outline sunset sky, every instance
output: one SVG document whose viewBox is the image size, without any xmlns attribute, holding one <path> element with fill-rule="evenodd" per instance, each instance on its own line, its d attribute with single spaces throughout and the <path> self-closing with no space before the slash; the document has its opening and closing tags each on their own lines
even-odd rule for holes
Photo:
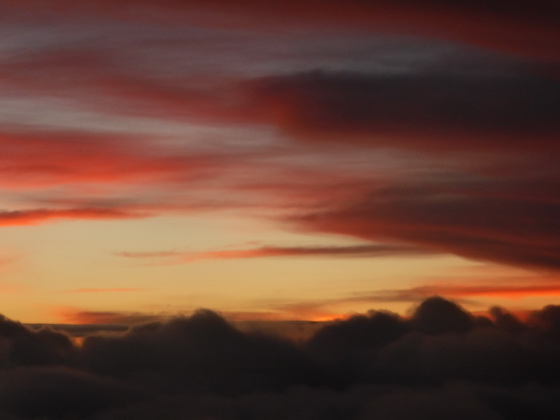
<svg viewBox="0 0 560 420">
<path fill-rule="evenodd" d="M 130 323 L 212 307 L 230 319 L 290 319 L 323 320 L 380 307 L 406 315 L 408 308 L 433 295 L 442 295 L 477 313 L 497 304 L 520 312 L 560 303 L 560 22 L 557 1 L 522 1 L 461 1 L 211 0 L 110 1 L 106 0 L 0 0 L 0 306 L 2 314 L 27 323 Z"/>
</svg>

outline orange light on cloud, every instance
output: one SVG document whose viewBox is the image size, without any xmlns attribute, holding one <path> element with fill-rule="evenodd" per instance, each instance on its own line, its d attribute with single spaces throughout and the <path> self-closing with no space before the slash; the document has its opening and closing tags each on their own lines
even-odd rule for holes
<svg viewBox="0 0 560 420">
<path fill-rule="evenodd" d="M 451 287 L 445 286 L 434 286 L 432 290 L 435 293 L 443 296 L 464 297 L 490 297 L 508 299 L 519 299 L 531 297 L 545 297 L 560 296 L 560 279 L 558 283 L 544 284 L 533 284 L 498 286 L 489 285 L 469 286 L 455 286 Z"/>
<path fill-rule="evenodd" d="M 147 217 L 147 213 L 135 213 L 117 209 L 105 208 L 75 208 L 71 209 L 37 209 L 9 211 L 0 211 L 0 227 L 9 226 L 19 226 L 36 225 L 56 220 L 66 219 L 87 220 L 98 220 L 125 219 Z"/>
<path fill-rule="evenodd" d="M 70 306 L 62 306 L 54 308 L 51 312 L 61 323 L 76 324 L 121 325 L 129 325 L 145 323 L 164 320 L 167 316 L 160 314 L 151 314 L 134 312 L 112 311 L 89 311 Z"/>
</svg>

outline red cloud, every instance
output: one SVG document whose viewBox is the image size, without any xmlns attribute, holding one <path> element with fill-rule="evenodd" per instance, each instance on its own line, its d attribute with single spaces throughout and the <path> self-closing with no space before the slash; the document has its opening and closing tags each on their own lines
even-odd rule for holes
<svg viewBox="0 0 560 420">
<path fill-rule="evenodd" d="M 187 179 L 201 175 L 205 170 L 226 163 L 217 156 L 197 155 L 173 156 L 141 139 L 115 135 L 98 135 L 79 133 L 58 132 L 30 133 L 4 133 L 0 134 L 0 146 L 2 150 L 0 157 L 0 174 L 4 175 L 0 183 L 7 186 L 32 187 L 92 183 L 110 184 L 121 183 L 155 182 L 164 180 Z"/>
<path fill-rule="evenodd" d="M 140 213 L 117 209 L 105 208 L 75 208 L 71 209 L 40 209 L 9 211 L 0 211 L 0 227 L 34 225 L 40 224 L 62 219 L 97 220 L 126 219 L 144 217 L 149 215 L 145 213 Z"/>
</svg>

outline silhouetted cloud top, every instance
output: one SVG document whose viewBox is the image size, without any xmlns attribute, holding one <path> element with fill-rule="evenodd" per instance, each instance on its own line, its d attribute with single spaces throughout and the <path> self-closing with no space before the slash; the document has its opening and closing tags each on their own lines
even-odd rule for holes
<svg viewBox="0 0 560 420">
<path fill-rule="evenodd" d="M 418 418 L 551 419 L 560 414 L 560 308 L 552 305 L 534 312 L 524 321 L 502 308 L 492 308 L 489 316 L 475 316 L 451 301 L 436 296 L 423 301 L 407 319 L 385 311 L 376 311 L 327 324 L 307 340 L 295 342 L 285 337 L 241 332 L 213 311 L 201 310 L 190 316 L 132 327 L 126 332 L 87 336 L 79 347 L 64 333 L 46 329 L 33 330 L 5 318 L 0 319 L 0 342 L 2 353 L 0 376 L 0 415 L 6 419 L 151 419 L 155 418 L 230 419 L 333 419 Z"/>
</svg>

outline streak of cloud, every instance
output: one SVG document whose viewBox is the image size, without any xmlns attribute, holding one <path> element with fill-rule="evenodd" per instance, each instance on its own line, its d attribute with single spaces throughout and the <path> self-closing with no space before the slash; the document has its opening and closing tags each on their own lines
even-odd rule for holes
<svg viewBox="0 0 560 420">
<path fill-rule="evenodd" d="M 202 260 L 222 260 L 279 257 L 380 257 L 409 255 L 414 256 L 424 256 L 433 255 L 433 253 L 424 249 L 406 246 L 396 245 L 373 244 L 373 245 L 338 246 L 318 246 L 290 247 L 264 246 L 252 249 L 238 249 L 218 251 L 192 252 L 167 251 L 153 252 L 119 252 L 114 255 L 128 258 L 143 259 L 153 259 L 166 261 L 173 264 L 194 262 Z"/>
<path fill-rule="evenodd" d="M 295 1 L 271 1 L 266 9 L 261 7 L 258 2 L 251 0 L 240 1 L 233 4 L 220 0 L 203 3 L 191 1 L 180 2 L 172 0 L 155 3 L 147 1 L 123 1 L 118 4 L 108 1 L 82 1 L 79 5 L 67 0 L 48 0 L 49 8 L 62 15 L 81 16 L 94 14 L 111 16 L 125 20 L 133 17 L 138 21 L 167 23 L 195 22 L 199 25 L 258 29 L 263 32 L 284 28 L 288 24 L 294 27 L 313 25 L 338 30 L 357 28 L 370 33 L 403 33 L 421 37 L 446 39 L 504 52 L 545 59 L 558 59 L 558 53 L 554 46 L 560 37 L 556 23 L 560 11 L 554 2 L 543 0 L 527 3 L 522 1 L 508 2 L 501 0 L 464 4 L 460 2 L 444 2 L 433 0 L 406 2 L 371 1 L 353 2 L 342 5 L 335 0 L 321 1 L 317 0 Z M 40 10 L 44 2 L 30 1 L 23 4 L 15 2 L 11 5 L 16 12 Z"/>
<path fill-rule="evenodd" d="M 556 215 L 560 210 L 554 192 L 557 188 L 553 177 L 548 180 L 545 176 L 541 185 L 535 182 L 533 190 L 525 195 L 523 186 L 515 190 L 515 179 L 510 181 L 488 178 L 478 182 L 442 176 L 426 182 L 421 181 L 379 190 L 354 202 L 338 206 L 334 203 L 331 210 L 302 216 L 295 219 L 305 229 L 342 234 L 370 240 L 398 240 L 441 252 L 447 252 L 472 259 L 546 270 L 558 270 L 560 261 L 559 227 Z M 503 193 L 509 190 L 516 191 L 515 196 Z M 494 194 L 500 186 L 505 188 Z"/>
<path fill-rule="evenodd" d="M 109 208 L 73 208 L 71 209 L 42 209 L 20 210 L 8 211 L 6 210 L 0 211 L 0 227 L 37 225 L 63 219 L 72 220 L 102 220 L 131 219 L 144 217 L 148 217 L 148 214 L 144 213 L 131 212 L 124 210 Z"/>
</svg>

